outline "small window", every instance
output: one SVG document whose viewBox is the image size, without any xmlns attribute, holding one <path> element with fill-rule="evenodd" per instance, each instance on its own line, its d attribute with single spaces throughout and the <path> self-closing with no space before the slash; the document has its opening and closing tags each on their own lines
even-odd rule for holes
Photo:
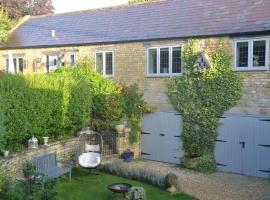
<svg viewBox="0 0 270 200">
<path fill-rule="evenodd" d="M 53 71 L 57 69 L 61 66 L 61 63 L 59 57 L 55 55 L 50 55 L 48 56 L 47 57 L 47 72 Z"/>
<path fill-rule="evenodd" d="M 182 73 L 181 64 L 181 49 L 180 45 L 175 47 L 167 47 L 153 48 L 149 48 L 147 52 L 147 60 L 148 58 L 147 65 L 147 74 L 150 76 L 156 76 L 179 75 Z"/>
<path fill-rule="evenodd" d="M 95 53 L 95 68 L 97 72 L 105 76 L 113 76 L 114 74 L 114 56 L 113 52 L 109 52 L 107 51 L 105 52 L 99 52 Z"/>
<path fill-rule="evenodd" d="M 235 70 L 241 70 L 245 71 L 246 70 L 264 70 L 268 69 L 268 61 L 269 53 L 268 48 L 269 50 L 268 44 L 268 40 L 266 39 L 249 39 L 251 40 L 247 40 L 237 41 L 235 43 Z"/>
</svg>

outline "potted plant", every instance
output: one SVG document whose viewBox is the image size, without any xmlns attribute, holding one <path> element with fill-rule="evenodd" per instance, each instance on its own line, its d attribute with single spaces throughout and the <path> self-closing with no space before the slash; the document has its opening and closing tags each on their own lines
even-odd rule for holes
<svg viewBox="0 0 270 200">
<path fill-rule="evenodd" d="M 127 150 L 123 152 L 122 157 L 123 158 L 125 162 L 131 162 L 134 156 L 134 154 L 131 150 L 127 149 Z"/>
<path fill-rule="evenodd" d="M 35 166 L 30 162 L 28 161 L 24 164 L 23 168 L 23 172 L 24 176 L 26 179 L 30 179 L 34 174 L 35 170 Z"/>
</svg>

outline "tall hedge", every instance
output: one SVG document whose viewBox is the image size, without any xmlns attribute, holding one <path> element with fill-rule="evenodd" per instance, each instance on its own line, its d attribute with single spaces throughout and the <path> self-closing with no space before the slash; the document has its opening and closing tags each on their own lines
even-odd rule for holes
<svg viewBox="0 0 270 200">
<path fill-rule="evenodd" d="M 57 139 L 65 137 L 70 137 L 75 130 L 79 129 L 82 125 L 88 121 L 92 103 L 92 92 L 90 81 L 84 77 L 76 79 L 71 76 L 66 76 L 62 74 L 52 73 L 53 74 L 33 75 L 5 75 L 0 80 L 0 110 L 2 114 L 2 119 L 0 122 L 0 130 L 3 129 L 2 144 L 4 143 L 6 149 L 13 151 L 20 149 L 21 145 L 26 144 L 27 140 L 33 135 L 41 139 L 41 137 L 48 136 L 53 139 Z"/>
</svg>

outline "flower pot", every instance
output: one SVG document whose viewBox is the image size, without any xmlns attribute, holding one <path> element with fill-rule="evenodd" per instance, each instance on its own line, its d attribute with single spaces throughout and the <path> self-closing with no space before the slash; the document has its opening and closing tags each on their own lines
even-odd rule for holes
<svg viewBox="0 0 270 200">
<path fill-rule="evenodd" d="M 122 133 L 125 127 L 123 124 L 118 124 L 120 125 L 116 125 L 115 128 L 118 133 Z"/>
<path fill-rule="evenodd" d="M 131 162 L 134 156 L 134 153 L 129 150 L 126 150 L 122 155 L 123 158 L 125 162 Z"/>
<path fill-rule="evenodd" d="M 49 137 L 43 137 L 44 141 L 44 146 L 49 146 L 48 143 L 48 141 Z"/>
<path fill-rule="evenodd" d="M 5 150 L 3 152 L 4 157 L 7 158 L 9 155 L 9 151 Z"/>
</svg>

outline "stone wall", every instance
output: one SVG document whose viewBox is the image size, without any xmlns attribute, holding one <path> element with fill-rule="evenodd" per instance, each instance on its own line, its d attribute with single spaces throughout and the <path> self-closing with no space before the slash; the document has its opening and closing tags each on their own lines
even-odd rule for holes
<svg viewBox="0 0 270 200">
<path fill-rule="evenodd" d="M 27 49 L 21 49 L 13 50 L 13 55 L 23 55 L 27 62 L 27 67 L 24 72 L 31 72 L 35 71 L 41 73 L 45 72 L 46 54 L 59 51 L 66 52 L 67 57 L 70 52 L 76 52 L 76 57 L 78 61 L 81 58 L 86 58 L 94 64 L 94 52 L 105 50 L 114 52 L 115 62 L 115 76 L 112 78 L 115 82 L 127 85 L 137 83 L 140 90 L 144 93 L 144 97 L 147 102 L 153 106 L 161 110 L 173 110 L 172 106 L 169 102 L 166 92 L 167 89 L 165 84 L 168 77 L 147 77 L 146 71 L 147 67 L 147 48 L 150 47 L 167 46 L 184 45 L 187 40 L 166 40 L 143 42 L 138 42 L 100 45 L 80 46 L 57 48 Z M 270 115 L 270 92 L 268 92 L 270 85 L 270 71 L 251 71 L 249 72 L 234 72 L 243 74 L 244 80 L 244 86 L 243 95 L 241 99 L 235 107 L 228 112 L 232 113 L 255 114 L 261 114 Z M 206 39 L 201 39 L 200 47 L 214 50 L 217 45 L 220 38 L 210 38 Z M 0 70 L 5 68 L 5 59 L 8 55 L 8 50 L 0 50 Z M 229 52 L 233 52 L 233 38 L 224 37 L 224 41 Z M 35 68 L 34 63 L 35 58 L 40 58 L 41 62 Z"/>
<path fill-rule="evenodd" d="M 44 154 L 49 153 L 56 152 L 58 161 L 59 160 L 64 160 L 75 161 L 76 157 L 77 147 L 77 139 L 79 138 L 74 138 L 63 141 L 52 144 L 49 146 L 41 146 L 37 149 L 33 150 L 27 150 L 14 154 L 12 154 L 9 158 L 1 160 L 0 158 L 0 164 L 4 165 L 5 172 L 13 177 L 20 176 L 22 176 L 22 170 L 23 166 L 26 161 L 29 161 L 34 157 Z M 117 137 L 117 149 L 118 155 L 122 154 L 124 150 L 129 149 L 134 150 L 135 158 L 139 158 L 141 154 L 140 143 L 140 142 L 131 146 L 127 139 L 128 135 L 127 137 Z M 108 162 L 108 159 L 112 156 L 105 156 L 103 159 L 103 163 Z"/>
</svg>

